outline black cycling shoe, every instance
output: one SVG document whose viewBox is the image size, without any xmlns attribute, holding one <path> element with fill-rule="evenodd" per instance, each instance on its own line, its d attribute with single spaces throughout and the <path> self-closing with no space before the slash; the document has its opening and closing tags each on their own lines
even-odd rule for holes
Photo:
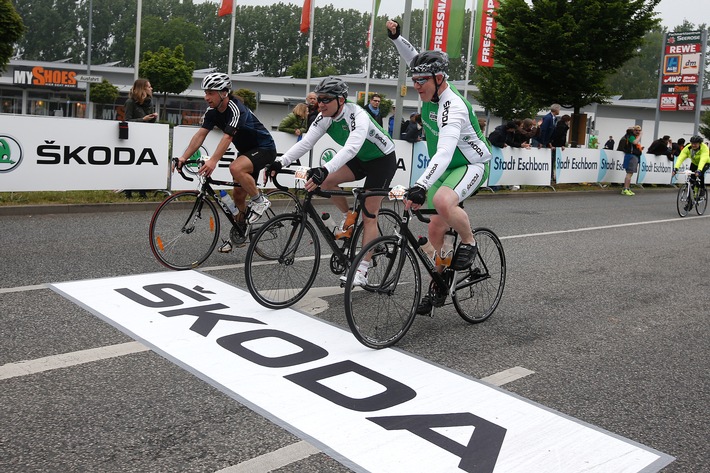
<svg viewBox="0 0 710 473">
<path fill-rule="evenodd" d="M 431 312 L 433 306 L 432 305 L 431 297 L 427 294 L 422 297 L 421 301 L 417 307 L 416 314 L 421 315 L 429 315 Z"/>
<path fill-rule="evenodd" d="M 463 270 L 469 268 L 472 264 L 476 256 L 477 252 L 477 246 L 475 245 L 463 244 L 463 243 L 458 246 L 452 262 L 452 269 L 458 271 Z"/>
</svg>

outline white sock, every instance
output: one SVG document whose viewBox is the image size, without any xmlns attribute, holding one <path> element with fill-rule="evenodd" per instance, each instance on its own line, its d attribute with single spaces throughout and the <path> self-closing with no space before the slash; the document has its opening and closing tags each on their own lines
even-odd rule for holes
<svg viewBox="0 0 710 473">
<path fill-rule="evenodd" d="M 359 265 L 357 271 L 358 271 L 364 274 L 368 274 L 367 273 L 371 264 L 371 262 L 369 261 L 364 261 L 363 259 Z"/>
</svg>

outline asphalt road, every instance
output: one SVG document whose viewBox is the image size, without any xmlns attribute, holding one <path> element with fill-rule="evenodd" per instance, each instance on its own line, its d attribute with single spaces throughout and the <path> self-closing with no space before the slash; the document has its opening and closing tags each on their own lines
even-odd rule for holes
<svg viewBox="0 0 710 473">
<path fill-rule="evenodd" d="M 543 405 L 676 457 L 664 472 L 703 472 L 710 464 L 708 441 L 710 305 L 707 269 L 710 265 L 710 216 L 679 218 L 675 209 L 675 191 L 668 189 L 641 189 L 634 198 L 607 192 L 541 194 L 483 195 L 466 204 L 474 226 L 488 226 L 502 238 L 507 258 L 508 277 L 504 297 L 496 313 L 485 323 L 469 327 L 451 308 L 432 318 L 418 318 L 398 348 L 479 379 L 519 365 L 535 373 L 506 384 L 505 389 Z M 164 271 L 151 255 L 147 237 L 151 210 L 120 210 L 96 210 L 84 213 L 0 215 L 0 400 L 0 472 L 90 471 L 94 472 L 255 471 L 235 466 L 299 443 L 299 439 L 155 353 L 146 350 L 29 374 L 2 377 L 3 370 L 18 363 L 132 342 L 130 338 L 46 287 L 50 283 Z M 203 267 L 208 274 L 244 288 L 243 249 L 228 255 L 215 254 Z M 278 466 L 272 471 L 341 472 L 351 471 L 321 452 Z M 340 294 L 324 297 L 329 307 L 317 316 L 347 327 Z M 336 286 L 337 278 L 324 269 L 315 284 L 319 287 Z"/>
</svg>

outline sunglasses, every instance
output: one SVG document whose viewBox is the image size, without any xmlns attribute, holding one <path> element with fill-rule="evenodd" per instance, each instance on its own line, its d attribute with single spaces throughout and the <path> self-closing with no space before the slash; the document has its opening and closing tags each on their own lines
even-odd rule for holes
<svg viewBox="0 0 710 473">
<path fill-rule="evenodd" d="M 418 78 L 412 78 L 413 83 L 421 86 L 422 85 L 426 84 L 431 78 L 432 77 L 422 77 Z"/>
<path fill-rule="evenodd" d="M 321 103 L 328 104 L 337 98 L 335 97 L 318 97 L 317 100 L 318 103 Z"/>
</svg>

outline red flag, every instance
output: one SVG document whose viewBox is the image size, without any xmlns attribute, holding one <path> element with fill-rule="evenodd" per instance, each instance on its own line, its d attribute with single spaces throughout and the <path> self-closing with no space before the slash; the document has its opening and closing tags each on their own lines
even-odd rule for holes
<svg viewBox="0 0 710 473">
<path fill-rule="evenodd" d="M 222 0 L 221 5 L 218 11 L 218 16 L 224 16 L 229 15 L 232 13 L 233 7 L 233 0 Z"/>
<path fill-rule="evenodd" d="M 311 4 L 312 0 L 304 0 L 304 4 L 301 17 L 300 32 L 304 34 L 308 33 L 310 26 L 310 21 Z"/>
</svg>

